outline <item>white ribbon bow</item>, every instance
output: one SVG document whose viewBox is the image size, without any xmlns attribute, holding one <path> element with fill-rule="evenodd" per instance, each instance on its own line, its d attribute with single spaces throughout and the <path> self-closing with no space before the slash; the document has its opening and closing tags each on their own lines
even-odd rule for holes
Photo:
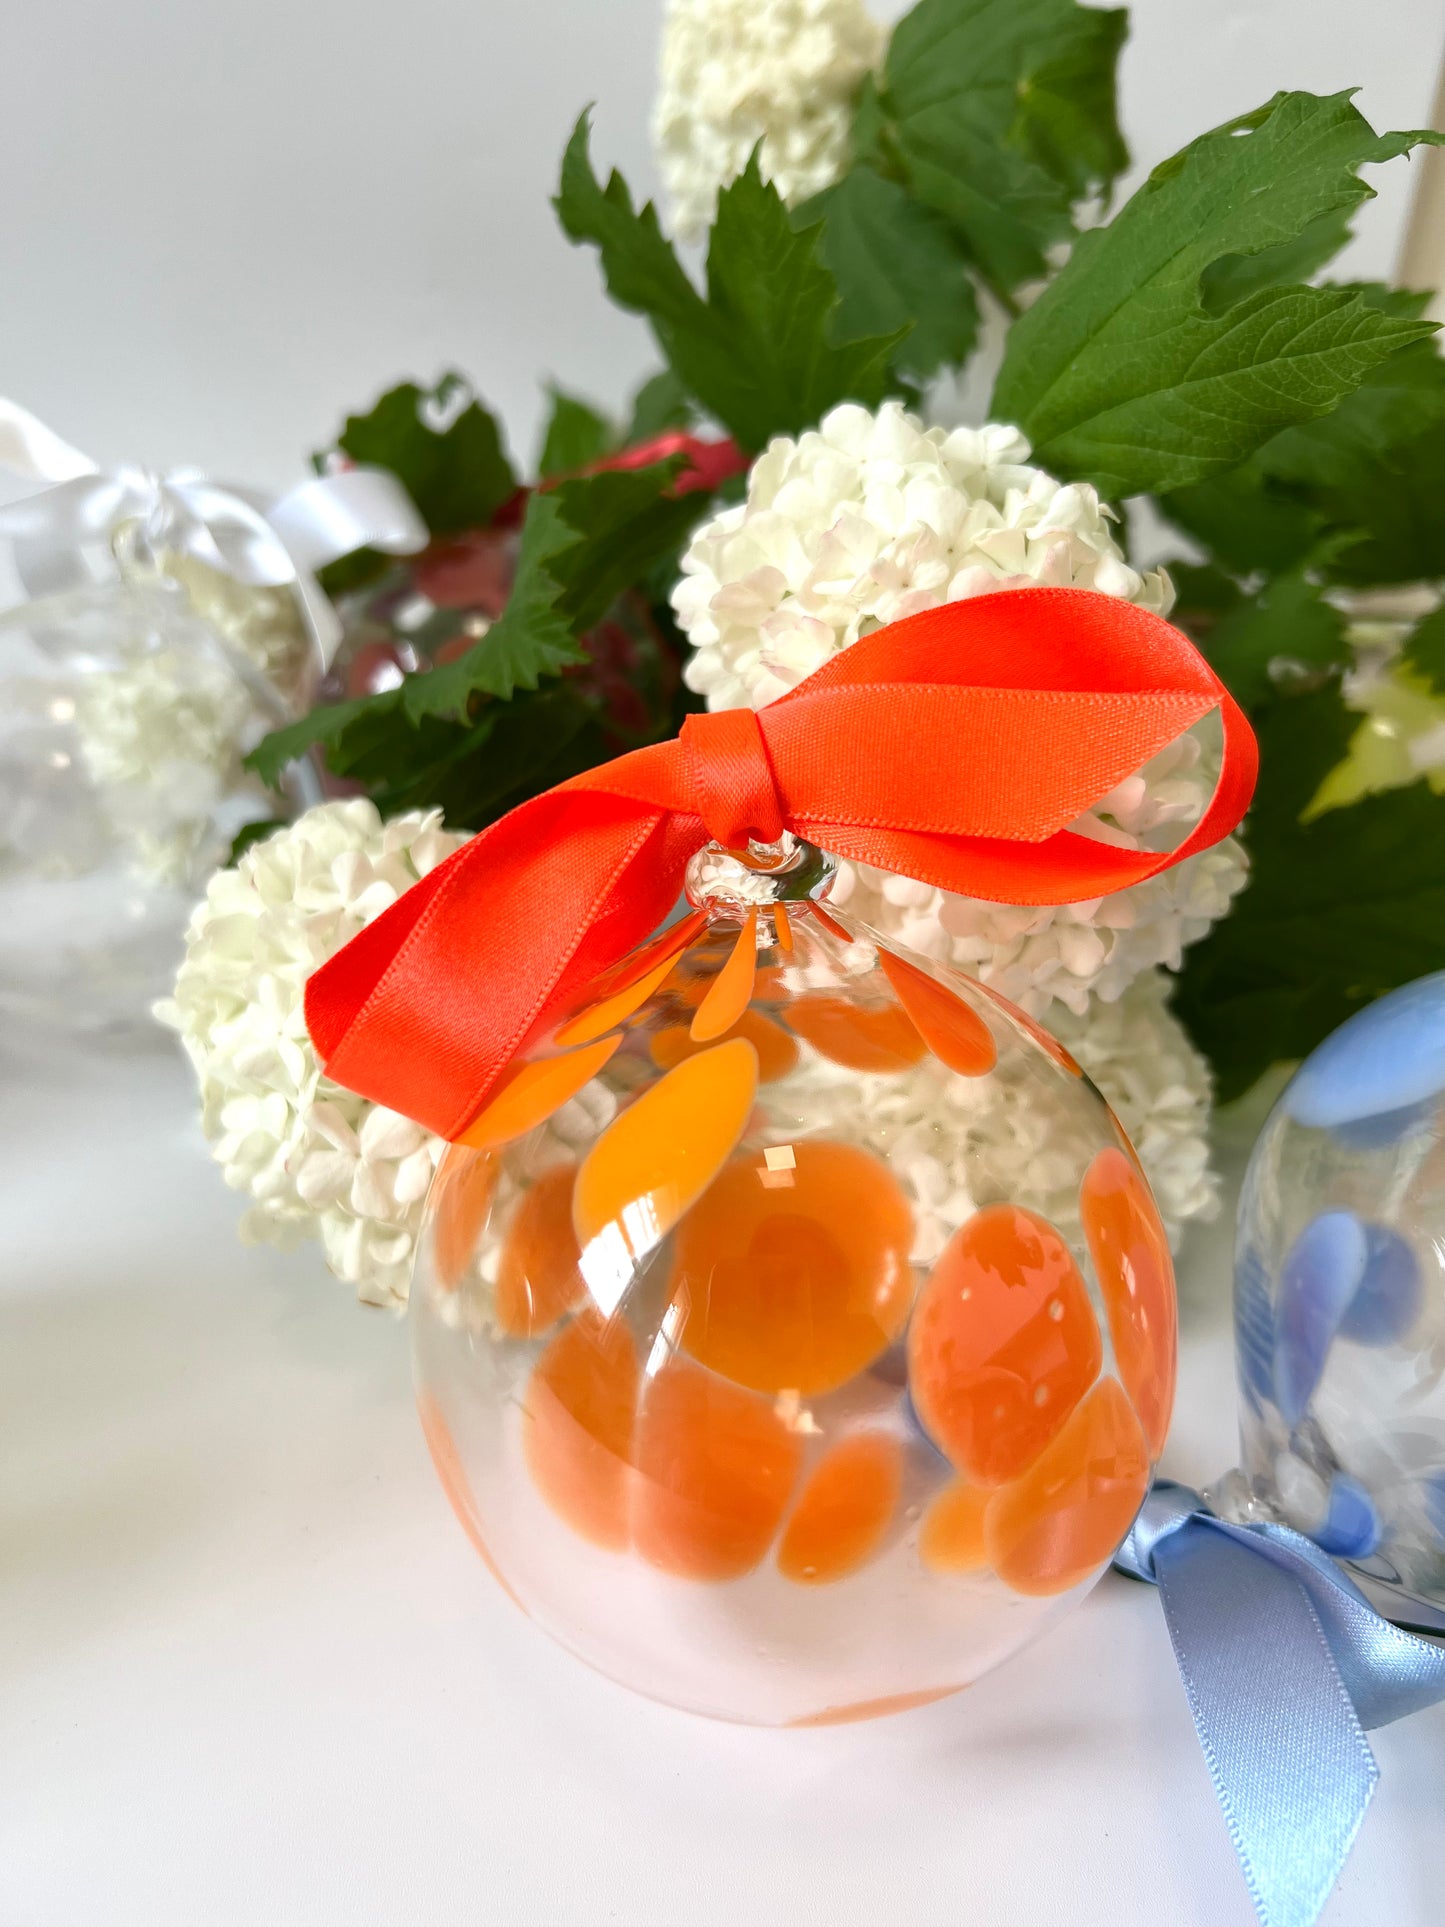
<svg viewBox="0 0 1445 1927">
<path fill-rule="evenodd" d="M 128 465 L 105 473 L 17 404 L 0 398 L 0 466 L 13 479 L 48 484 L 0 508 L 0 538 L 8 539 L 20 583 L 30 598 L 59 593 L 115 576 L 112 540 L 121 526 L 133 523 L 149 548 L 184 554 L 251 586 L 293 586 L 324 670 L 340 636 L 339 620 L 314 579 L 317 568 L 366 546 L 391 554 L 415 553 L 426 545 L 429 533 L 397 477 L 379 468 L 356 467 L 305 481 L 275 502 L 252 490 L 209 482 L 198 470 L 181 469 L 163 475 Z"/>
</svg>

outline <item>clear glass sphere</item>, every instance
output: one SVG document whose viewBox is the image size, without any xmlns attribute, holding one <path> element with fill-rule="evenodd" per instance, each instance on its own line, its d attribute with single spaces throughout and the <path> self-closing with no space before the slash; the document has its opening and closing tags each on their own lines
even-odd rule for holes
<svg viewBox="0 0 1445 1927">
<path fill-rule="evenodd" d="M 795 845 L 742 860 L 714 848 L 694 860 L 688 887 L 696 909 L 610 973 L 509 1080 L 438 1169 L 411 1297 L 419 1407 L 435 1464 L 464 1529 L 514 1601 L 566 1647 L 610 1676 L 664 1702 L 765 1725 L 822 1723 L 923 1703 L 964 1687 L 1068 1609 L 1100 1575 L 1134 1518 L 1168 1425 L 1175 1369 L 1174 1285 L 1167 1243 L 1144 1178 L 1109 1109 L 1062 1048 L 1023 1015 L 954 970 L 897 952 L 810 896 L 827 887 L 828 859 Z"/>
<path fill-rule="evenodd" d="M 1274 1108 L 1253 1152 L 1241 1200 L 1236 1262 L 1235 1310 L 1244 1466 L 1252 1500 L 1348 1562 L 1387 1613 L 1422 1624 L 1445 1626 L 1445 972 L 1396 990 L 1350 1019 L 1305 1061 Z"/>
<path fill-rule="evenodd" d="M 177 573 L 137 564 L 122 579 L 37 599 L 0 615 L 0 1010 L 8 1016 L 80 1033 L 150 1033 L 150 1003 L 170 990 L 182 952 L 184 927 L 198 890 L 245 824 L 275 816 L 279 801 L 242 767 L 244 753 L 305 701 L 310 644 L 287 590 L 248 588 L 181 558 L 164 558 Z"/>
</svg>

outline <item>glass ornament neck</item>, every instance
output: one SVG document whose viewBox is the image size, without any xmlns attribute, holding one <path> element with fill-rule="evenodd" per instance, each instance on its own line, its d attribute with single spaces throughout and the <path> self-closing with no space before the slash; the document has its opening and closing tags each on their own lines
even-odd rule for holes
<svg viewBox="0 0 1445 1927">
<path fill-rule="evenodd" d="M 742 911 L 775 903 L 804 902 L 825 897 L 838 870 L 836 859 L 817 847 L 785 831 L 776 842 L 764 843 L 751 839 L 745 849 L 731 849 L 712 841 L 694 855 L 687 865 L 684 887 L 688 902 L 696 909 Z"/>
</svg>

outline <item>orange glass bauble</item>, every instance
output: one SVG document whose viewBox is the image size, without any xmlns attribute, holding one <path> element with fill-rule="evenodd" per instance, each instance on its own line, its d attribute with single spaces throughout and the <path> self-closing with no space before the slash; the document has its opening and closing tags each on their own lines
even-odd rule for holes
<svg viewBox="0 0 1445 1927">
<path fill-rule="evenodd" d="M 780 847 L 702 851 L 688 874 L 692 911 L 613 969 L 518 1062 L 438 1170 L 412 1301 L 419 1396 L 437 1468 L 470 1536 L 518 1603 L 567 1647 L 608 1674 L 662 1700 L 729 1718 L 772 1724 L 815 1724 L 918 1704 L 964 1687 L 1068 1608 L 1105 1568 L 1142 1500 L 1168 1423 L 1174 1376 L 1173 1283 L 1166 1238 L 1135 1156 L 1098 1092 L 1027 1018 L 953 969 L 896 951 L 841 911 L 820 906 L 833 866 L 817 851 L 786 837 Z"/>
</svg>

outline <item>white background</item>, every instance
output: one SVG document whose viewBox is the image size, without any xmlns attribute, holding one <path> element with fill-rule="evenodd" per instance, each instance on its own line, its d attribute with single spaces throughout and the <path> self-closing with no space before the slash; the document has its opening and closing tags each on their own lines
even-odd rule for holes
<svg viewBox="0 0 1445 1927">
<path fill-rule="evenodd" d="M 354 1307 L 313 1256 L 244 1251 L 232 1236 L 237 1208 L 195 1141 L 189 1073 L 167 1052 L 88 1062 L 7 1036 L 0 1048 L 0 1922 L 11 1927 L 846 1927 L 1247 1926 L 1252 1921 L 1151 1593 L 1111 1578 L 1051 1637 L 956 1701 L 863 1727 L 784 1735 L 727 1729 L 653 1707 L 584 1672 L 522 1622 L 488 1580 L 447 1512 L 414 1424 L 404 1329 Z M 0 142 L 0 386 L 101 458 L 201 462 L 218 474 L 283 483 L 338 415 L 393 377 L 462 363 L 501 407 L 528 450 L 545 373 L 613 400 L 650 364 L 642 329 L 604 308 L 592 263 L 558 238 L 545 205 L 563 135 L 582 100 L 599 98 L 598 151 L 644 185 L 655 8 L 635 0 L 531 0 L 525 7 L 151 0 L 139 10 L 96 0 L 10 1 Z M 1379 126 L 1424 118 L 1445 28 L 1437 1 L 1144 0 L 1125 67 L 1126 121 L 1142 163 L 1288 82 L 1323 88 L 1364 81 L 1362 105 Z M 1438 1927 L 1444 1708 L 1375 1736 L 1385 1779 L 1326 1927 Z M 1182 1403 L 1169 1464 L 1195 1480 L 1219 1471 L 1234 1451 L 1225 1226 L 1189 1250 Z M 1367 217 L 1354 268 L 1385 273 L 1399 240 L 1406 168 Z"/>
<path fill-rule="evenodd" d="M 198 464 L 224 479 L 282 486 L 343 416 L 395 379 L 461 365 L 504 414 L 523 460 L 534 454 L 540 383 L 549 375 L 612 403 L 654 364 L 644 325 L 607 309 L 592 256 L 562 238 L 548 206 L 562 144 L 581 105 L 595 99 L 597 160 L 619 165 L 639 191 L 654 189 L 647 133 L 661 0 L 143 0 L 9 0 L 4 10 L 5 111 L 0 116 L 0 387 L 98 459 Z M 1123 66 L 1123 119 L 1142 171 L 1195 135 L 1290 85 L 1324 91 L 1359 84 L 1361 107 L 1377 128 L 1425 125 L 1445 35 L 1441 0 L 1140 0 Z M 1387 274 L 1401 238 L 1410 165 L 1378 170 L 1381 200 L 1364 215 L 1354 271 Z"/>
</svg>

